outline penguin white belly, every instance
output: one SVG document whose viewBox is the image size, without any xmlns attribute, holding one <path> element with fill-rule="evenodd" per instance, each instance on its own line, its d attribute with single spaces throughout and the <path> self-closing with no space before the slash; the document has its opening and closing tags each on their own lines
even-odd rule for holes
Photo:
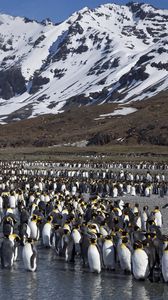
<svg viewBox="0 0 168 300">
<path fill-rule="evenodd" d="M 26 233 L 28 238 L 29 238 L 31 234 L 31 230 L 28 224 L 26 224 Z"/>
<path fill-rule="evenodd" d="M 136 191 L 135 187 L 132 186 L 131 189 L 131 196 L 136 196 Z"/>
<path fill-rule="evenodd" d="M 146 212 L 143 212 L 141 217 L 142 229 L 143 230 L 147 231 L 146 230 L 146 223 L 148 218 Z"/>
<path fill-rule="evenodd" d="M 168 282 L 168 252 L 166 249 L 163 253 L 162 259 L 161 260 L 161 264 L 162 274 L 165 282 Z"/>
<path fill-rule="evenodd" d="M 109 240 L 110 241 L 106 240 L 103 245 L 103 260 L 105 267 L 111 269 L 115 269 L 115 251 L 114 247 L 113 242 Z"/>
<path fill-rule="evenodd" d="M 75 246 L 75 250 L 78 255 L 80 252 L 80 244 L 81 236 L 80 232 L 76 229 L 75 228 L 72 232 L 72 238 L 74 242 Z"/>
<path fill-rule="evenodd" d="M 100 255 L 96 245 L 90 245 L 88 249 L 88 259 L 89 267 L 91 272 L 95 272 L 99 273 L 101 272 L 101 268 Z"/>
<path fill-rule="evenodd" d="M 143 249 L 136 249 L 133 254 L 132 257 L 132 268 L 133 274 L 136 280 L 137 279 L 146 279 L 149 274 L 148 257 L 146 253 Z"/>
<path fill-rule="evenodd" d="M 115 188 L 113 190 L 113 196 L 115 199 L 118 195 L 118 190 L 119 189 Z"/>
<path fill-rule="evenodd" d="M 118 254 L 119 258 L 120 266 L 123 271 L 131 271 L 131 254 L 130 250 L 124 245 L 122 243 L 119 247 Z"/>
<path fill-rule="evenodd" d="M 155 213 L 155 224 L 159 227 L 161 228 L 162 226 L 162 216 L 160 212 L 156 212 L 158 213 Z"/>
<path fill-rule="evenodd" d="M 100 232 L 104 238 L 105 237 L 109 234 L 108 233 L 107 230 L 101 226 L 100 227 Z"/>
<path fill-rule="evenodd" d="M 81 239 L 81 235 L 79 231 L 75 229 L 72 231 L 72 237 L 74 241 L 74 243 L 79 243 Z"/>
<path fill-rule="evenodd" d="M 50 243 L 51 233 L 51 224 L 47 223 L 46 223 L 43 228 L 42 233 L 42 239 L 43 245 L 47 247 L 51 247 L 51 241 Z"/>
<path fill-rule="evenodd" d="M 30 229 L 31 233 L 31 237 L 36 240 L 40 239 L 39 238 L 39 230 L 37 226 L 36 222 L 31 221 L 29 224 Z"/>
<path fill-rule="evenodd" d="M 32 247 L 30 243 L 28 243 L 23 246 L 22 255 L 24 265 L 25 269 L 31 271 L 35 271 L 37 266 L 36 263 L 36 257 L 33 258 L 33 262 L 32 260 L 31 262 L 33 254 Z"/>
<path fill-rule="evenodd" d="M 140 229 L 142 226 L 141 217 L 138 217 L 137 222 L 136 220 L 136 224 Z"/>
</svg>

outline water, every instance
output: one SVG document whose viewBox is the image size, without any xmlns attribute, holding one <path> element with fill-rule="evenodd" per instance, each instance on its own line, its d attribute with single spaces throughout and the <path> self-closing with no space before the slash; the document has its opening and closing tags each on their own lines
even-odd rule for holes
<svg viewBox="0 0 168 300">
<path fill-rule="evenodd" d="M 88 269 L 82 267 L 81 262 L 77 260 L 75 264 L 64 262 L 63 258 L 56 257 L 53 250 L 44 249 L 40 247 L 38 250 L 38 267 L 35 273 L 28 272 L 24 270 L 23 263 L 21 257 L 21 253 L 19 253 L 19 257 L 12 270 L 0 269 L 0 299 L 33 300 L 53 299 L 65 300 L 69 299 L 74 300 L 84 299 L 89 300 L 107 300 L 105 299 L 126 300 L 132 299 L 139 300 L 168 300 L 168 284 L 164 283 L 152 283 L 148 281 L 139 282 L 134 280 L 131 275 L 127 275 L 117 272 L 102 271 L 100 275 L 90 273 Z"/>
</svg>

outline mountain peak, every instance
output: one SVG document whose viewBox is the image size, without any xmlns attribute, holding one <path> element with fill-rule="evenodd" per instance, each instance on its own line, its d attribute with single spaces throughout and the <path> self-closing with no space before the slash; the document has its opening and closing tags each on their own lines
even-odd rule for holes
<svg viewBox="0 0 168 300">
<path fill-rule="evenodd" d="M 86 7 L 75 13 L 62 23 L 55 25 L 48 18 L 40 23 L 24 18 L 12 17 L 5 15 L 0 15 L 1 26 L 0 47 L 0 120 L 4 122 L 33 117 L 43 114 L 56 113 L 77 106 L 117 102 L 126 102 L 134 100 L 142 100 L 150 97 L 168 88 L 168 45 L 167 41 L 168 23 L 168 10 L 159 10 L 147 4 L 130 2 L 126 6 L 113 4 L 104 4 L 95 9 L 90 9 Z"/>
</svg>

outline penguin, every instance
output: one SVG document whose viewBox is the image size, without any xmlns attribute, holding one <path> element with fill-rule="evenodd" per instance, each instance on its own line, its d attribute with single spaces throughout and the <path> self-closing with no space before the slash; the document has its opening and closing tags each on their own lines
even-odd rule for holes
<svg viewBox="0 0 168 300">
<path fill-rule="evenodd" d="M 73 228 L 71 234 L 72 238 L 74 242 L 75 248 L 75 254 L 79 255 L 80 253 L 80 245 L 81 235 L 78 228 L 80 226 L 76 226 L 76 228 Z"/>
<path fill-rule="evenodd" d="M 52 245 L 51 236 L 52 238 L 52 222 L 53 218 L 54 217 L 50 216 L 47 219 L 47 221 L 44 225 L 42 231 L 42 244 L 46 247 L 51 247 Z"/>
<path fill-rule="evenodd" d="M 159 206 L 155 206 L 154 215 L 154 219 L 156 226 L 158 226 L 160 229 L 162 226 L 162 222 L 163 224 L 162 219 L 162 215 L 160 209 L 159 211 Z"/>
<path fill-rule="evenodd" d="M 112 270 L 115 270 L 116 260 L 116 255 L 115 251 L 116 252 L 114 244 L 112 239 L 110 235 L 107 235 L 105 238 L 102 249 L 103 261 L 105 268 Z"/>
<path fill-rule="evenodd" d="M 141 230 L 142 225 L 140 213 L 139 212 L 135 212 L 134 215 L 134 222 L 135 226 L 138 226 Z"/>
<path fill-rule="evenodd" d="M 117 198 L 118 194 L 118 190 L 116 184 L 113 189 L 113 198 Z"/>
<path fill-rule="evenodd" d="M 146 240 L 142 241 L 144 250 L 147 254 L 148 255 L 149 271 L 150 271 L 149 276 L 149 280 L 153 282 L 159 281 L 158 275 L 160 271 L 160 250 L 162 250 L 158 247 L 160 247 L 160 242 L 155 236 L 153 233 L 147 233 L 146 236 L 147 236 Z"/>
<path fill-rule="evenodd" d="M 150 272 L 149 267 L 149 263 L 148 256 L 143 247 L 142 243 L 140 241 L 136 241 L 133 246 L 134 250 L 132 256 L 132 272 L 135 279 L 140 280 L 144 280 L 148 277 Z"/>
<path fill-rule="evenodd" d="M 162 274 L 164 281 L 164 282 L 168 282 L 168 244 L 164 250 L 163 249 L 163 254 L 161 260 L 161 268 Z"/>
<path fill-rule="evenodd" d="M 12 243 L 13 245 L 14 257 L 14 261 L 16 261 L 18 256 L 18 242 L 20 241 L 20 237 L 16 234 L 11 234 L 10 236 L 9 234 L 9 239 Z"/>
<path fill-rule="evenodd" d="M 149 209 L 147 205 L 143 207 L 143 211 L 141 215 L 141 218 L 142 230 L 146 231 L 147 230 L 147 226 L 146 226 L 149 215 L 149 213 L 148 209 Z"/>
<path fill-rule="evenodd" d="M 122 270 L 126 273 L 131 273 L 131 258 L 133 250 L 127 236 L 126 236 L 122 238 L 122 241 L 120 245 L 119 243 L 118 250 L 118 254 L 120 266 Z"/>
<path fill-rule="evenodd" d="M 88 260 L 89 268 L 91 272 L 95 272 L 99 274 L 101 271 L 101 263 L 100 254 L 97 246 L 97 242 L 95 238 L 91 238 L 90 240 L 90 244 L 88 248 Z"/>
<path fill-rule="evenodd" d="M 63 232 L 61 239 L 61 252 L 64 257 L 66 262 L 74 262 L 75 252 L 75 247 L 73 239 L 71 235 L 71 231 L 69 225 L 67 224 L 65 224 L 63 228 Z"/>
<path fill-rule="evenodd" d="M 107 225 L 104 220 L 102 223 L 101 221 L 100 228 L 100 234 L 105 238 L 107 235 L 108 237 L 108 230 Z"/>
<path fill-rule="evenodd" d="M 83 267 L 84 266 L 88 265 L 88 254 L 87 256 L 89 246 L 90 244 L 90 235 L 86 232 L 81 232 L 80 249 L 81 247 L 81 255 L 83 263 Z"/>
<path fill-rule="evenodd" d="M 37 226 L 38 221 L 38 217 L 35 215 L 32 217 L 31 218 L 28 223 L 28 225 L 30 228 L 31 233 L 30 236 L 31 238 L 38 241 L 39 239 L 40 232 L 39 231 L 38 224 Z"/>
<path fill-rule="evenodd" d="M 60 225 L 55 223 L 54 226 L 53 231 L 54 235 L 55 247 L 56 254 L 60 256 L 61 254 L 61 239 L 63 234 L 63 230 Z"/>
<path fill-rule="evenodd" d="M 2 268 L 12 268 L 14 261 L 14 249 L 13 242 L 7 237 L 5 237 L 2 242 L 0 251 L 1 257 L 1 264 Z"/>
<path fill-rule="evenodd" d="M 35 272 L 37 268 L 37 251 L 35 246 L 33 242 L 33 239 L 29 238 L 28 238 L 25 243 L 22 250 L 22 257 L 25 269 L 28 271 Z"/>
<path fill-rule="evenodd" d="M 23 223 L 19 225 L 19 234 L 21 241 L 21 245 L 25 245 L 24 244 L 25 239 L 30 238 L 31 232 L 31 230 L 28 224 L 27 223 Z"/>
<path fill-rule="evenodd" d="M 3 219 L 3 228 L 2 228 L 4 236 L 9 236 L 7 235 L 13 234 L 14 230 L 14 226 L 17 222 L 15 218 L 11 215 L 6 215 Z"/>
</svg>

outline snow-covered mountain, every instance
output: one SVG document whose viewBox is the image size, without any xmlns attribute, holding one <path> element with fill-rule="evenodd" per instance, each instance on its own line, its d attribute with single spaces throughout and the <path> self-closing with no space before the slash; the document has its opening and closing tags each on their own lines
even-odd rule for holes
<svg viewBox="0 0 168 300">
<path fill-rule="evenodd" d="M 168 10 L 157 9 L 147 4 L 129 3 L 125 6 L 110 4 L 103 5 L 95 9 L 84 8 L 73 14 L 70 18 L 59 24 L 54 24 L 47 20 L 40 23 L 24 18 L 9 16 L 1 13 L 0 17 L 0 123 L 32 117 L 43 114 L 60 112 L 75 106 L 107 103 L 116 101 L 125 102 L 146 99 L 168 88 Z"/>
</svg>

